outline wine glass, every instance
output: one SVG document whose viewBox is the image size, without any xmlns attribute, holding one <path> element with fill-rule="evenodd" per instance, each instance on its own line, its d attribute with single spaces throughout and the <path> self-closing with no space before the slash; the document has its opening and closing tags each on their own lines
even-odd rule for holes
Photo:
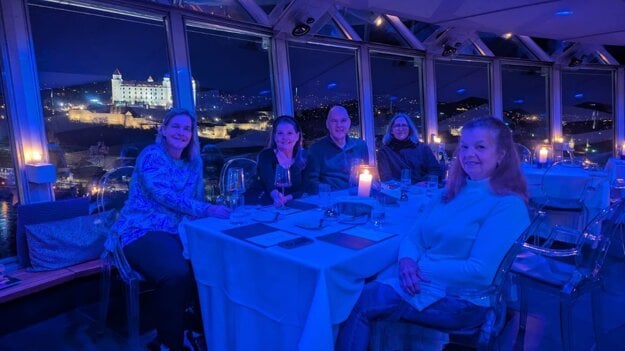
<svg viewBox="0 0 625 351">
<path fill-rule="evenodd" d="M 231 194 L 235 193 L 240 194 L 245 192 L 245 188 L 244 173 L 242 168 L 235 167 L 228 169 L 225 188 L 226 187 L 227 194 Z"/>
<path fill-rule="evenodd" d="M 285 167 L 280 165 L 277 165 L 275 173 L 275 180 L 274 185 L 275 183 L 276 188 L 280 189 L 283 196 L 285 195 L 285 188 L 292 186 L 291 180 L 291 176 L 289 167 Z"/>
</svg>

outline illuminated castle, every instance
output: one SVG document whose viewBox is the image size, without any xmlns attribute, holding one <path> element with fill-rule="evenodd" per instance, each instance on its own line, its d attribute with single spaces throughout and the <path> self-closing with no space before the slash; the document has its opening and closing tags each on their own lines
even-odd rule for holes
<svg viewBox="0 0 625 351">
<path fill-rule="evenodd" d="M 150 75 L 146 81 L 124 81 L 121 72 L 116 68 L 112 75 L 111 83 L 112 91 L 112 105 L 145 105 L 149 107 L 157 107 L 170 108 L 172 105 L 172 98 L 171 81 L 168 75 L 165 75 L 161 83 L 155 82 Z M 196 85 L 195 80 L 192 80 L 193 95 L 195 99 Z"/>
</svg>

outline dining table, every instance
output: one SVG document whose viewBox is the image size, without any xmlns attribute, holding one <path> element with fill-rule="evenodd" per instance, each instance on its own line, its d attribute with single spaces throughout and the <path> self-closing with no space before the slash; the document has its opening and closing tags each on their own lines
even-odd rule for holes
<svg viewBox="0 0 625 351">
<path fill-rule="evenodd" d="M 332 350 L 339 325 L 348 317 L 366 281 L 396 261 L 401 239 L 411 226 L 419 221 L 419 216 L 431 200 L 423 187 L 413 186 L 408 191 L 408 198 L 398 196 L 398 190 L 388 190 L 387 194 L 370 197 L 350 196 L 347 191 L 332 192 L 332 204 L 364 204 L 373 208 L 375 221 L 368 215 L 337 213 L 317 196 L 308 196 L 293 201 L 286 208 L 247 206 L 242 221 L 208 218 L 182 222 L 180 230 L 186 254 L 191 261 L 197 285 L 208 350 L 303 350 Z"/>
<path fill-rule="evenodd" d="M 555 196 L 570 197 L 571 195 L 580 191 L 581 184 L 585 184 L 586 189 L 583 191 L 581 200 L 588 211 L 589 219 L 592 218 L 602 210 L 608 207 L 610 203 L 610 178 L 608 172 L 598 169 L 585 169 L 581 167 L 562 167 L 555 169 L 551 169 L 547 166 L 539 167 L 529 164 L 522 164 L 522 171 L 527 182 L 530 197 L 542 197 L 547 190 L 551 196 Z M 549 184 L 549 189 L 544 189 L 545 184 Z"/>
</svg>

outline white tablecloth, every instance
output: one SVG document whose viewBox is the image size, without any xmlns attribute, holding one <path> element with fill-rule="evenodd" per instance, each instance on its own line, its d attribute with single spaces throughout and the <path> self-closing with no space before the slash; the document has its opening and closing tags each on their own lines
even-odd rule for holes
<svg viewBox="0 0 625 351">
<path fill-rule="evenodd" d="M 207 341 L 209 350 L 316 350 L 332 350 L 337 326 L 347 318 L 361 291 L 365 278 L 372 276 L 396 260 L 400 238 L 409 226 L 417 220 L 417 208 L 427 201 L 423 197 L 412 195 L 409 202 L 401 202 L 399 207 L 386 207 L 386 222 L 382 228 L 397 235 L 360 250 L 353 250 L 317 239 L 311 244 L 288 250 L 278 246 L 264 248 L 222 233 L 224 229 L 232 228 L 230 221 L 210 218 L 183 223 L 181 229 L 186 237 L 189 256 L 192 262 L 198 286 Z M 312 217 L 321 215 L 319 209 L 290 215 L 274 224 L 276 228 L 289 229 L 295 233 L 311 237 L 319 236 L 316 231 L 287 226 L 289 216 Z M 251 213 L 246 224 L 253 224 Z M 317 201 L 316 196 L 307 201 Z"/>
<path fill-rule="evenodd" d="M 548 175 L 549 179 L 549 184 L 553 187 L 548 191 L 553 194 L 561 193 L 564 198 L 568 194 L 578 191 L 578 181 L 583 178 L 589 180 L 589 186 L 586 192 L 583 200 L 585 205 L 589 212 L 590 218 L 609 205 L 610 189 L 610 184 L 608 174 L 603 171 L 594 171 L 579 169 L 571 169 L 570 171 L 562 170 L 551 171 Z M 539 197 L 544 195 L 541 186 L 542 181 L 547 168 L 540 168 L 524 166 L 522 170 L 526 178 L 528 186 L 528 190 L 531 197 Z"/>
</svg>

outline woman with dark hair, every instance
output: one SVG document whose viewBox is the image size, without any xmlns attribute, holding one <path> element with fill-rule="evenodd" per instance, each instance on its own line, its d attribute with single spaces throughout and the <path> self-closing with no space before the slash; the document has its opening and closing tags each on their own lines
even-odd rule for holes
<svg viewBox="0 0 625 351">
<path fill-rule="evenodd" d="M 440 165 L 429 146 L 420 142 L 418 138 L 418 133 L 416 128 L 410 117 L 402 113 L 398 113 L 391 120 L 383 137 L 382 141 L 383 145 L 379 150 L 377 155 L 378 169 L 381 181 L 393 180 L 399 180 L 401 177 L 401 169 L 411 169 L 412 184 L 425 181 L 428 175 L 437 175 L 441 181 L 442 171 Z"/>
<path fill-rule="evenodd" d="M 160 350 L 162 345 L 171 350 L 183 350 L 184 320 L 185 308 L 190 305 L 195 287 L 195 283 L 189 261 L 185 260 L 182 254 L 183 249 L 178 232 L 178 226 L 184 217 L 197 218 L 211 216 L 219 218 L 229 218 L 229 210 L 222 206 L 211 205 L 204 200 L 204 191 L 202 177 L 202 169 L 194 115 L 189 110 L 176 108 L 168 111 L 158 132 L 155 144 L 145 148 L 138 156 L 130 184 L 129 197 L 120 213 L 117 225 L 125 255 L 132 268 L 139 272 L 148 281 L 155 284 L 155 304 L 157 311 L 157 339 L 149 345 L 150 349 Z"/>
<path fill-rule="evenodd" d="M 268 148 L 261 151 L 258 156 L 257 174 L 259 182 L 254 188 L 260 188 L 260 193 L 259 197 L 262 203 L 272 203 L 277 207 L 281 207 L 294 198 L 301 197 L 305 189 L 304 180 L 302 176 L 305 166 L 305 153 L 303 149 L 303 140 L 300 126 L 293 117 L 284 115 L 277 118 L 274 121 Z M 291 187 L 285 188 L 283 193 L 275 186 L 275 173 L 278 165 L 283 167 L 289 169 L 291 178 Z"/>
<path fill-rule="evenodd" d="M 527 187 L 519 166 L 519 161 L 510 130 L 503 122 L 491 117 L 484 117 L 470 121 L 464 125 L 445 191 L 432 205 L 421 221 L 407 233 L 401 244 L 397 263 L 381 274 L 376 281 L 366 285 L 352 312 L 340 331 L 337 341 L 337 350 L 367 350 L 371 321 L 379 319 L 413 321 L 441 327 L 468 328 L 478 325 L 484 318 L 489 302 L 469 294 L 446 295 L 448 290 L 465 291 L 473 289 L 478 290 L 490 286 L 502 259 L 530 222 L 526 206 L 527 196 Z"/>
</svg>

